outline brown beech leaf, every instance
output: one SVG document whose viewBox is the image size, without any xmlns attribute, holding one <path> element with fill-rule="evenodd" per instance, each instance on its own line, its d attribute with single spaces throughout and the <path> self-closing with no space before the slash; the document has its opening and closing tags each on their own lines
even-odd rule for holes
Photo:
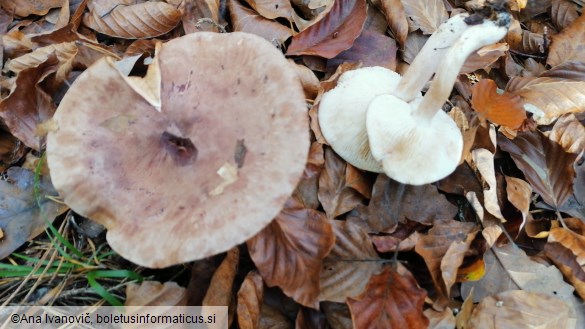
<svg viewBox="0 0 585 329">
<path fill-rule="evenodd" d="M 310 147 L 308 160 L 300 182 L 298 183 L 297 187 L 293 193 L 293 197 L 299 201 L 303 206 L 304 208 L 317 209 L 320 205 L 318 198 L 318 183 L 320 174 L 324 164 L 324 154 L 323 145 L 317 142 L 313 142 Z"/>
<path fill-rule="evenodd" d="M 553 23 L 558 30 L 562 30 L 569 26 L 573 21 L 579 17 L 575 4 L 570 2 L 566 0 L 553 0 L 552 3 L 550 16 Z"/>
<path fill-rule="evenodd" d="M 466 73 L 471 73 L 477 70 L 486 68 L 492 64 L 496 61 L 501 57 L 506 55 L 506 53 L 509 49 L 508 44 L 504 43 L 498 43 L 486 46 L 478 50 L 468 57 L 460 71 L 461 74 Z"/>
<path fill-rule="evenodd" d="M 525 103 L 536 106 L 543 113 L 534 117 L 535 121 L 540 125 L 546 125 L 551 123 L 563 114 L 583 112 L 583 108 L 585 108 L 585 81 L 571 80 L 557 76 L 550 76 L 550 71 L 538 78 L 526 79 L 511 79 L 506 87 L 507 91 L 513 88 L 512 92 L 522 97 Z"/>
<path fill-rule="evenodd" d="M 232 296 L 232 288 L 237 271 L 240 253 L 238 247 L 234 247 L 228 251 L 225 258 L 212 276 L 208 289 L 202 303 L 203 306 L 231 306 Z"/>
<path fill-rule="evenodd" d="M 213 23 L 219 23 L 219 0 L 185 0 L 185 12 L 182 18 L 183 27 L 186 34 L 201 31 L 207 31 L 218 32 L 218 27 Z"/>
<path fill-rule="evenodd" d="M 60 8 L 63 4 L 63 0 L 46 0 L 42 1 L 36 0 L 2 0 L 0 6 L 6 11 L 20 17 L 26 17 L 30 15 L 37 15 L 42 16 L 47 14 L 51 8 Z"/>
<path fill-rule="evenodd" d="M 8 61 L 5 65 L 3 70 L 18 73 L 26 68 L 35 67 L 46 61 L 52 53 L 56 56 L 60 63 L 70 62 L 77 53 L 77 47 L 74 42 L 65 42 L 35 49 L 33 52 L 27 54 Z"/>
<path fill-rule="evenodd" d="M 513 290 L 500 293 L 496 295 L 484 298 L 475 308 L 470 319 L 468 325 L 464 328 L 475 329 L 523 328 L 555 329 L 560 328 L 575 328 L 575 324 L 569 317 L 571 310 L 570 306 L 561 300 L 549 295 L 527 291 L 519 290 Z"/>
<path fill-rule="evenodd" d="M 268 19 L 276 19 L 274 18 L 282 17 L 290 20 L 292 17 L 292 13 L 293 9 L 289 0 L 245 0 L 248 4 L 262 16 Z"/>
<path fill-rule="evenodd" d="M 36 131 L 37 125 L 51 118 L 55 110 L 55 106 L 51 98 L 39 85 L 49 74 L 53 73 L 57 70 L 58 60 L 53 54 L 46 61 L 35 67 L 28 68 L 21 71 L 18 75 L 15 83 L 8 97 L 0 101 L 0 116 L 13 135 L 19 139 L 26 145 L 36 150 L 41 150 L 44 145 L 44 138 L 42 139 L 36 135 Z"/>
<path fill-rule="evenodd" d="M 131 283 L 126 286 L 126 297 L 125 306 L 186 306 L 187 302 L 186 289 L 171 281 L 168 281 L 163 284 L 155 281 L 145 281 L 139 284 Z"/>
<path fill-rule="evenodd" d="M 570 61 L 585 61 L 585 16 L 582 15 L 574 20 L 569 26 L 559 33 L 552 36 L 552 40 L 547 59 L 547 65 L 555 66 Z"/>
<path fill-rule="evenodd" d="M 6 173 L 7 179 L 0 181 L 0 231 L 2 231 L 4 236 L 0 241 L 0 259 L 5 258 L 27 241 L 32 239 L 45 231 L 46 225 L 46 220 L 52 222 L 54 218 L 66 211 L 68 207 L 61 203 L 56 203 L 46 197 L 58 195 L 52 185 L 48 176 L 42 177 L 39 184 L 39 194 L 41 198 L 40 202 L 41 208 L 37 206 L 34 190 L 35 186 L 35 176 L 34 172 L 18 167 L 13 167 L 8 169 Z"/>
<path fill-rule="evenodd" d="M 3 129 L 0 129 L 0 171 L 4 171 L 10 167 L 13 164 L 17 162 L 24 156 L 26 152 L 24 144 L 7 131 Z"/>
<path fill-rule="evenodd" d="M 534 132 L 525 132 L 519 133 L 515 139 L 511 141 L 499 134 L 498 143 L 501 149 L 509 153 L 516 164 L 523 173 L 535 192 L 539 194 L 548 205 L 558 209 L 567 199 L 573 192 L 573 179 L 576 175 L 572 165 L 577 155 L 565 152 L 563 148 L 557 143 L 549 139 L 540 132 L 536 131 Z"/>
<path fill-rule="evenodd" d="M 570 249 L 561 243 L 557 242 L 548 242 L 544 248 L 544 253 L 555 265 L 563 274 L 567 280 L 571 283 L 581 298 L 585 298 L 585 266 L 578 263 L 576 256 Z"/>
<path fill-rule="evenodd" d="M 549 138 L 562 146 L 567 152 L 579 154 L 585 149 L 585 126 L 579 121 L 576 118 L 573 114 L 569 114 L 558 119 L 550 132 Z"/>
<path fill-rule="evenodd" d="M 446 299 L 449 295 L 451 287 L 455 282 L 457 277 L 457 270 L 461 265 L 466 252 L 469 248 L 479 229 L 474 223 L 466 223 L 453 220 L 446 220 L 444 221 L 436 221 L 434 226 L 429 230 L 428 234 L 419 238 L 415 247 L 415 251 L 422 256 L 430 272 L 434 284 L 442 299 L 438 308 L 442 309 L 445 305 Z"/>
<path fill-rule="evenodd" d="M 423 34 L 431 34 L 438 29 L 439 26 L 449 18 L 444 4 L 442 0 L 401 0 L 406 14 L 411 20 L 414 29 L 420 28 Z"/>
<path fill-rule="evenodd" d="M 532 189 L 530 185 L 525 181 L 515 177 L 505 176 L 507 186 L 506 187 L 507 198 L 522 214 L 523 219 L 522 226 L 524 225 L 529 215 L 529 210 L 531 202 L 532 193 Z"/>
<path fill-rule="evenodd" d="M 95 9 L 84 16 L 83 23 L 90 28 L 100 33 L 115 37 L 129 39 L 138 39 L 155 37 L 167 33 L 177 26 L 181 20 L 182 12 L 166 2 L 144 2 L 132 5 L 118 5 L 102 17 Z"/>
<path fill-rule="evenodd" d="M 262 277 L 256 272 L 252 271 L 247 274 L 237 294 L 237 314 L 238 324 L 240 329 L 255 329 L 259 327 L 260 319 L 260 313 L 263 300 L 264 288 Z"/>
<path fill-rule="evenodd" d="M 346 303 L 323 302 L 320 304 L 321 308 L 325 315 L 327 319 L 327 321 L 333 329 L 353 329 L 352 321 L 350 312 L 348 307 Z"/>
<path fill-rule="evenodd" d="M 390 27 L 396 39 L 401 46 L 404 47 L 409 30 L 408 19 L 405 13 L 404 7 L 401 0 L 380 0 L 378 5 L 379 9 L 383 12 Z"/>
<path fill-rule="evenodd" d="M 345 302 L 347 297 L 356 297 L 363 292 L 370 277 L 381 270 L 384 261 L 378 256 L 371 243 L 367 232 L 351 219 L 345 221 L 333 220 L 332 223 L 335 234 L 335 244 L 330 253 L 323 261 L 323 268 L 321 272 L 320 283 L 320 290 L 319 300 L 324 301 Z"/>
<path fill-rule="evenodd" d="M 386 266 L 382 273 L 372 276 L 369 281 L 367 288 L 362 295 L 355 299 L 351 298 L 347 302 L 352 316 L 352 320 L 355 329 L 373 329 L 377 328 L 396 329 L 412 329 L 427 328 L 430 322 L 423 314 L 423 307 L 426 291 L 419 288 L 413 276 L 405 267 L 398 263 L 395 268 L 391 266 Z"/>
<path fill-rule="evenodd" d="M 419 186 L 407 185 L 401 184 L 393 180 L 389 179 L 386 175 L 380 174 L 375 182 L 372 193 L 372 197 L 368 206 L 358 206 L 359 211 L 372 233 L 384 232 L 387 233 L 392 233 L 395 229 L 398 223 L 404 223 L 406 219 L 427 225 L 432 225 L 433 221 L 441 219 L 449 219 L 454 217 L 457 212 L 457 207 L 448 202 L 444 196 L 438 193 L 437 188 L 430 184 Z"/>
<path fill-rule="evenodd" d="M 325 212 L 331 219 L 352 210 L 363 200 L 363 196 L 355 189 L 350 186 L 351 182 L 346 180 L 347 172 L 353 170 L 357 172 L 352 175 L 357 181 L 362 180 L 363 172 L 359 173 L 354 169 L 349 169 L 351 165 L 348 164 L 329 148 L 325 148 L 325 166 L 319 177 L 319 183 L 318 196 Z M 355 184 L 365 184 L 360 182 L 353 182 Z"/>
<path fill-rule="evenodd" d="M 517 95 L 507 92 L 502 94 L 498 93 L 495 81 L 488 79 L 482 79 L 472 87 L 472 108 L 483 117 L 496 124 L 505 126 L 515 130 L 519 129 L 527 118 L 523 105 L 522 99 Z"/>
<path fill-rule="evenodd" d="M 287 55 L 314 55 L 326 58 L 333 58 L 343 51 L 349 49 L 361 33 L 367 16 L 367 4 L 365 0 L 338 0 L 333 3 L 332 9 L 321 19 L 317 22 L 293 37 L 290 45 L 287 51 Z"/>
<path fill-rule="evenodd" d="M 311 209 L 296 208 L 290 200 L 285 207 L 272 223 L 247 242 L 250 255 L 268 286 L 279 286 L 285 294 L 289 296 L 299 303 L 309 307 L 317 308 L 319 292 L 319 280 L 323 258 L 328 254 L 333 246 L 335 238 L 331 225 L 327 220 L 324 213 Z"/>
<path fill-rule="evenodd" d="M 453 310 L 447 307 L 442 311 L 437 311 L 432 308 L 429 308 L 422 313 L 429 319 L 429 324 L 428 328 L 437 329 L 451 329 L 455 328 L 456 324 L 455 316 L 454 315 Z"/>
<path fill-rule="evenodd" d="M 292 30 L 289 28 L 277 22 L 265 18 L 261 16 L 254 11 L 245 7 L 236 0 L 228 0 L 228 7 L 229 9 L 234 31 L 238 31 L 250 33 L 258 35 L 274 43 L 281 44 L 285 42 L 292 34 Z"/>
<path fill-rule="evenodd" d="M 350 49 L 342 52 L 334 58 L 327 60 L 328 71 L 334 71 L 332 66 L 337 66 L 345 62 L 361 62 L 364 67 L 371 66 L 381 66 L 393 70 L 396 68 L 396 57 L 397 47 L 394 39 L 376 31 L 364 30 L 360 36 L 355 41 Z"/>
<path fill-rule="evenodd" d="M 573 295 L 574 288 L 563 280 L 562 275 L 555 266 L 547 266 L 532 260 L 518 247 L 509 244 L 501 247 L 494 246 L 485 253 L 484 257 L 486 269 L 485 275 L 479 281 L 473 281 L 463 282 L 461 293 L 464 298 L 469 295 L 470 290 L 474 288 L 473 298 L 475 302 L 479 302 L 484 298 L 498 293 L 510 290 L 523 290 L 542 293 L 559 298 L 572 305 L 577 301 Z"/>
</svg>

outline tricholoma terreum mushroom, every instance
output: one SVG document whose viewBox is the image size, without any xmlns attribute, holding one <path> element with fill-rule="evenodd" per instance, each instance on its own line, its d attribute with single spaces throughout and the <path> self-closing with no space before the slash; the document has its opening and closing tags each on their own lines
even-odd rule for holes
<svg viewBox="0 0 585 329">
<path fill-rule="evenodd" d="M 460 69 L 469 55 L 483 46 L 495 43 L 506 35 L 510 17 L 507 12 L 498 12 L 496 21 L 484 19 L 482 23 L 467 19 L 467 14 L 460 14 L 449 19 L 431 36 L 402 78 L 396 73 L 383 67 L 368 67 L 346 72 L 341 76 L 336 87 L 323 95 L 319 108 L 318 118 L 323 135 L 332 148 L 344 159 L 358 168 L 375 172 L 383 172 L 393 179 L 405 184 L 421 185 L 434 182 L 445 177 L 454 171 L 460 160 L 463 144 L 462 137 L 455 123 L 441 108 L 449 96 Z M 435 76 L 428 92 L 421 99 L 421 90 L 435 71 Z"/>
<path fill-rule="evenodd" d="M 54 116 L 58 129 L 49 133 L 47 143 L 48 163 L 54 185 L 69 206 L 78 213 L 104 224 L 108 229 L 107 238 L 112 248 L 128 259 L 141 265 L 158 268 L 202 258 L 225 251 L 255 235 L 277 215 L 299 180 L 304 168 L 309 147 L 308 119 L 303 91 L 295 72 L 279 51 L 262 38 L 246 33 L 222 34 L 199 32 L 169 41 L 160 47 L 142 82 L 132 81 L 141 78 L 122 76 L 111 59 L 102 59 L 85 71 L 75 82 L 63 99 Z"/>
</svg>

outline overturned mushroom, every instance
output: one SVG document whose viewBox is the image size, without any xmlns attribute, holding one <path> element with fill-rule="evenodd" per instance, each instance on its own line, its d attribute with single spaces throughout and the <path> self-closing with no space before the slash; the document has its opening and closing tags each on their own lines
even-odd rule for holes
<svg viewBox="0 0 585 329">
<path fill-rule="evenodd" d="M 461 133 L 453 120 L 442 110 L 442 106 L 449 96 L 460 69 L 469 55 L 483 46 L 495 43 L 506 35 L 507 28 L 489 20 L 485 20 L 481 24 L 473 26 L 466 30 L 448 51 L 440 64 L 430 88 L 419 104 L 410 104 L 393 95 L 382 95 L 375 98 L 370 102 L 367 112 L 366 124 L 372 156 L 382 164 L 385 173 L 390 177 L 404 184 L 420 185 L 436 181 L 445 177 L 454 171 L 460 161 L 463 144 Z"/>
<path fill-rule="evenodd" d="M 461 156 L 461 135 L 454 123 L 440 108 L 447 99 L 460 69 L 467 57 L 482 46 L 496 42 L 506 34 L 509 13 L 498 13 L 498 23 L 486 20 L 479 24 L 475 21 L 468 21 L 464 15 L 454 16 L 445 23 L 429 39 L 403 78 L 391 71 L 383 68 L 367 68 L 346 72 L 340 79 L 338 86 L 323 96 L 319 110 L 319 123 L 325 139 L 340 156 L 356 167 L 376 172 L 384 172 L 390 177 L 403 183 L 419 185 L 433 182 L 446 176 L 454 170 Z M 421 101 L 420 91 L 435 70 L 437 71 L 431 88 Z M 374 106 L 373 99 L 378 99 Z"/>
<path fill-rule="evenodd" d="M 158 268 L 202 258 L 222 252 L 250 238 L 264 227 L 278 214 L 302 174 L 309 148 L 308 120 L 302 87 L 296 75 L 280 52 L 262 38 L 246 33 L 219 34 L 199 32 L 169 41 L 161 47 L 149 69 L 161 71 L 145 76 L 147 86 L 160 81 L 160 105 L 156 96 L 156 89 L 131 82 L 118 71 L 110 59 L 100 60 L 79 77 L 64 98 L 54 116 L 58 129 L 48 134 L 47 146 L 48 162 L 54 185 L 71 209 L 108 227 L 107 239 L 111 246 L 124 257 L 141 265 Z M 146 89 L 151 91 L 147 97 L 139 91 Z"/>
<path fill-rule="evenodd" d="M 361 169 L 376 172 L 383 172 L 382 166 L 379 162 L 372 158 L 367 137 L 365 118 L 368 105 L 375 96 L 386 94 L 394 95 L 408 102 L 415 101 L 420 101 L 421 91 L 436 69 L 439 63 L 437 59 L 442 57 L 450 45 L 454 43 L 469 26 L 465 21 L 467 14 L 461 14 L 453 17 L 441 25 L 437 31 L 433 33 L 402 78 L 397 72 L 381 67 L 366 67 L 344 73 L 340 78 L 336 87 L 323 95 L 320 102 L 318 115 L 320 128 L 326 140 L 337 153 L 348 162 Z"/>
</svg>

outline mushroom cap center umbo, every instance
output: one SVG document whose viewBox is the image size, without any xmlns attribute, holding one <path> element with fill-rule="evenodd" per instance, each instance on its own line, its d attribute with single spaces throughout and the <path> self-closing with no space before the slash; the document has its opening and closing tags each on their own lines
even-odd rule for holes
<svg viewBox="0 0 585 329">
<path fill-rule="evenodd" d="M 418 120 L 414 114 L 417 104 L 413 102 L 409 104 L 392 95 L 381 95 L 372 100 L 368 108 L 366 122 L 370 145 L 373 157 L 382 163 L 385 174 L 403 184 L 420 185 L 436 181 L 445 177 L 454 171 L 460 161 L 463 145 L 461 133 L 452 119 L 444 111 L 438 111 L 434 117 L 428 122 Z"/>
<path fill-rule="evenodd" d="M 69 206 L 78 213 L 104 224 L 108 229 L 108 242 L 120 254 L 133 262 L 150 267 L 161 267 L 202 258 L 219 253 L 247 240 L 262 229 L 276 216 L 295 187 L 303 171 L 309 147 L 307 110 L 301 85 L 296 75 L 284 58 L 270 43 L 258 37 L 243 33 L 221 34 L 199 32 L 175 39 L 163 45 L 157 55 L 162 79 L 160 112 L 132 89 L 109 60 L 100 60 L 80 76 L 63 99 L 54 117 L 59 130 L 49 133 L 47 147 L 48 161 L 54 185 Z"/>
</svg>

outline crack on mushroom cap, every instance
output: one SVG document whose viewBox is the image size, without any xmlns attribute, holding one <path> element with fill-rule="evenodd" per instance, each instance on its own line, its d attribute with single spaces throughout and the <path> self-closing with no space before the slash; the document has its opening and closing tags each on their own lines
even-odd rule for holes
<svg viewBox="0 0 585 329">
<path fill-rule="evenodd" d="M 303 172 L 310 144 L 306 105 L 300 81 L 280 52 L 262 38 L 244 33 L 222 34 L 199 32 L 172 40 L 162 46 L 158 55 L 162 79 L 161 92 L 162 112 L 153 111 L 153 106 L 129 87 L 115 68 L 104 60 L 98 61 L 80 76 L 63 99 L 54 117 L 60 129 L 48 135 L 47 156 L 54 185 L 69 206 L 78 213 L 104 224 L 108 229 L 107 238 L 112 248 L 126 258 L 138 264 L 151 267 L 161 267 L 202 258 L 219 253 L 247 240 L 267 225 L 278 213 L 294 189 Z M 211 192 L 227 180 L 216 172 L 225 165 L 236 169 L 237 179 L 224 187 L 219 195 L 213 196 Z M 102 124 L 117 116 L 123 118 L 133 118 L 113 130 Z"/>
</svg>

